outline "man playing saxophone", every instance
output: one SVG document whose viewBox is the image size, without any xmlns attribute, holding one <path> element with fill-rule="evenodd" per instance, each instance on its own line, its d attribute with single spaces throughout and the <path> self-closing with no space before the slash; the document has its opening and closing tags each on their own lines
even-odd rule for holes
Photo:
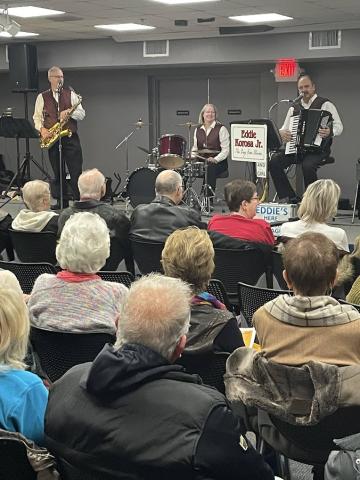
<svg viewBox="0 0 360 480">
<path fill-rule="evenodd" d="M 58 66 L 53 66 L 48 71 L 48 78 L 51 88 L 39 94 L 36 100 L 33 118 L 35 127 L 39 131 L 41 138 L 42 145 L 50 146 L 48 152 L 49 159 L 54 173 L 54 181 L 52 191 L 53 196 L 58 200 L 55 209 L 60 208 L 60 178 L 59 143 L 58 138 L 59 130 L 68 130 L 70 136 L 62 136 L 61 140 L 62 164 L 62 181 L 64 195 L 63 202 L 63 208 L 68 207 L 68 199 L 65 195 L 66 190 L 65 185 L 66 174 L 65 165 L 66 164 L 70 177 L 70 184 L 73 192 L 74 200 L 79 200 L 78 179 L 82 171 L 82 165 L 83 161 L 81 145 L 77 131 L 77 121 L 85 119 L 85 112 L 82 106 L 80 97 L 69 87 L 64 87 L 64 76 L 62 71 Z M 60 122 L 60 129 L 56 128 L 50 129 Z M 56 139 L 54 144 L 52 139 Z"/>
</svg>

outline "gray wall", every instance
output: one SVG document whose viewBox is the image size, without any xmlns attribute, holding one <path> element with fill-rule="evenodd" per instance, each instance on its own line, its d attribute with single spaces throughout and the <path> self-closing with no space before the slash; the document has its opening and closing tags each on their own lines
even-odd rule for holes
<svg viewBox="0 0 360 480">
<path fill-rule="evenodd" d="M 297 96 L 294 84 L 276 84 L 269 71 L 271 64 L 263 64 L 193 68 L 177 67 L 165 69 L 148 68 L 130 69 L 101 69 L 65 70 L 66 82 L 82 95 L 87 117 L 80 125 L 80 134 L 83 147 L 85 168 L 97 166 L 107 175 L 112 176 L 115 171 L 125 177 L 125 147 L 115 151 L 114 147 L 132 130 L 131 124 L 141 118 L 146 121 L 155 119 L 149 117 L 149 81 L 158 79 L 160 104 L 160 118 L 154 120 L 159 122 L 161 133 L 176 133 L 186 135 L 184 129 L 176 124 L 197 119 L 199 109 L 207 98 L 207 79 L 210 78 L 210 99 L 219 107 L 221 119 L 226 123 L 235 119 L 226 114 L 228 108 L 242 108 L 244 119 L 253 116 L 266 116 L 268 107 L 277 99 Z M 355 186 L 355 159 L 359 158 L 358 112 L 357 103 L 360 72 L 358 60 L 349 60 L 336 63 L 328 61 L 303 64 L 313 73 L 318 84 L 318 92 L 334 101 L 343 120 L 345 133 L 334 142 L 333 152 L 336 158 L 336 165 L 323 167 L 319 172 L 320 177 L 333 177 L 341 186 L 345 197 L 352 198 Z M 129 141 L 129 166 L 130 172 L 145 164 L 146 156 L 136 146 L 153 147 L 155 135 L 144 126 Z M 0 112 L 7 106 L 15 107 L 15 116 L 23 117 L 23 94 L 13 94 L 9 84 L 8 73 L 0 73 Z M 0 139 L 0 153 L 4 154 L 7 167 L 15 169 L 15 141 Z M 231 161 L 231 177 L 248 175 L 247 169 Z M 36 140 L 31 142 L 31 152 L 41 163 L 41 153 Z M 273 113 L 281 127 L 286 108 L 281 108 Z M 189 109 L 190 117 L 176 117 L 175 109 Z M 46 74 L 42 71 L 40 89 L 47 87 Z M 32 113 L 35 95 L 29 93 L 29 106 Z M 46 154 L 43 163 L 48 166 Z M 34 167 L 33 176 L 38 175 Z"/>
</svg>

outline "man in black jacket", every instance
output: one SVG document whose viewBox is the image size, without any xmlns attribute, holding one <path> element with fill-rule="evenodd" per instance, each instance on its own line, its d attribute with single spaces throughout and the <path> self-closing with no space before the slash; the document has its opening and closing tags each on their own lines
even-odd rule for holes
<svg viewBox="0 0 360 480">
<path fill-rule="evenodd" d="M 130 221 L 122 211 L 101 200 L 104 196 L 106 192 L 106 181 L 104 176 L 97 168 L 84 171 L 80 176 L 78 180 L 78 186 L 80 193 L 80 201 L 75 201 L 72 206 L 67 208 L 61 212 L 58 222 L 58 235 L 60 236 L 62 230 L 66 222 L 72 214 L 85 211 L 97 214 L 104 219 L 109 229 L 111 242 L 111 260 L 112 267 L 107 268 L 116 270 L 120 261 L 125 258 L 126 265 L 128 270 L 133 271 L 133 264 L 129 239 L 129 235 Z"/>
<path fill-rule="evenodd" d="M 186 479 L 269 480 L 274 478 L 271 470 L 261 457 L 246 440 L 239 422 L 234 416 L 224 396 L 214 389 L 202 384 L 199 376 L 187 374 L 182 366 L 173 364 L 184 349 L 189 326 L 191 290 L 189 286 L 180 280 L 155 274 L 137 280 L 132 286 L 120 317 L 118 336 L 115 346 L 106 345 L 93 362 L 74 367 L 51 387 L 45 423 L 46 446 L 59 457 L 81 470 L 95 473 L 103 479 L 182 480 Z"/>
<path fill-rule="evenodd" d="M 156 197 L 151 203 L 137 206 L 133 212 L 131 218 L 130 237 L 136 240 L 156 242 L 163 243 L 172 232 L 182 227 L 197 226 L 205 230 L 206 224 L 202 222 L 200 214 L 195 210 L 186 206 L 180 206 L 183 196 L 183 182 L 180 174 L 172 170 L 163 170 L 157 177 L 155 185 Z"/>
</svg>

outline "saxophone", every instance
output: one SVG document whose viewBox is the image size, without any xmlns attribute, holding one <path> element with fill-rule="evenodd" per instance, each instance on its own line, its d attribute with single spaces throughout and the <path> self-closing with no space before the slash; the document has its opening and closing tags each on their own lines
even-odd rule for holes
<svg viewBox="0 0 360 480">
<path fill-rule="evenodd" d="M 82 100 L 82 96 L 78 95 L 77 94 L 78 100 L 71 108 L 66 118 L 65 119 L 54 124 L 49 130 L 51 136 L 45 139 L 40 138 L 40 146 L 42 149 L 51 147 L 61 138 L 66 136 L 71 138 L 72 134 L 71 129 L 63 129 L 63 127 L 67 122 L 69 118 L 75 110 L 80 104 Z"/>
</svg>

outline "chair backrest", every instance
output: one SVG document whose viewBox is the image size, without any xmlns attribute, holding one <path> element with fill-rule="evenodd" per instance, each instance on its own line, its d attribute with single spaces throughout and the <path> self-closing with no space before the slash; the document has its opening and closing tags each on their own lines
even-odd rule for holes
<svg viewBox="0 0 360 480">
<path fill-rule="evenodd" d="M 57 238 L 55 233 L 51 232 L 33 232 L 17 231 L 9 229 L 10 236 L 16 253 L 21 262 L 46 262 L 55 265 L 57 261 L 55 254 Z"/>
<path fill-rule="evenodd" d="M 48 331 L 33 327 L 31 327 L 30 338 L 32 347 L 43 374 L 52 382 L 58 379 L 72 367 L 76 365 L 94 360 L 94 359 L 106 343 L 114 343 L 115 339 L 114 335 L 103 333 L 69 333 Z"/>
<path fill-rule="evenodd" d="M 288 289 L 287 285 L 283 277 L 283 273 L 284 267 L 281 253 L 274 250 L 273 252 L 272 250 L 272 272 L 276 279 L 278 283 L 280 288 L 285 290 Z"/>
<path fill-rule="evenodd" d="M 0 439 L 0 480 L 13 480 L 17 479 L 26 480 L 36 480 L 37 476 L 29 462 L 27 456 L 26 447 L 22 442 L 16 439 Z"/>
<path fill-rule="evenodd" d="M 333 438 L 342 438 L 359 432 L 359 425 L 357 419 L 360 413 L 360 407 L 347 407 L 338 409 L 332 414 L 322 419 L 318 424 L 311 426 L 296 426 L 288 423 L 273 416 L 270 417 L 272 423 L 280 434 L 286 439 L 290 446 L 290 452 L 296 452 L 296 454 L 289 455 L 288 451 L 283 451 L 284 454 L 297 461 L 310 464 L 325 464 L 331 451 L 334 447 Z M 270 445 L 277 451 L 279 447 L 276 441 Z M 278 438 L 276 434 L 273 438 Z M 267 427 L 265 422 L 265 429 Z"/>
<path fill-rule="evenodd" d="M 26 263 L 10 262 L 0 261 L 0 268 L 2 269 L 11 271 L 17 278 L 24 293 L 29 294 L 31 293 L 34 283 L 38 276 L 44 273 L 56 274 L 57 272 L 56 268 L 52 264 L 46 263 Z"/>
<path fill-rule="evenodd" d="M 249 326 L 252 326 L 252 318 L 257 309 L 269 301 L 273 299 L 282 294 L 291 293 L 290 291 L 286 290 L 276 290 L 265 288 L 257 287 L 240 282 L 238 284 L 238 291 L 239 307 L 240 311 L 243 315 Z"/>
<path fill-rule="evenodd" d="M 148 242 L 135 240 L 131 239 L 131 246 L 135 262 L 136 262 L 140 271 L 143 275 L 153 272 L 162 272 L 161 261 L 161 254 L 165 243 L 155 242 Z"/>
<path fill-rule="evenodd" d="M 338 300 L 339 302 L 340 303 L 353 306 L 355 308 L 360 312 L 360 305 L 351 303 L 339 298 Z"/>
<path fill-rule="evenodd" d="M 107 281 L 124 284 L 126 287 L 130 288 L 131 284 L 135 279 L 133 274 L 129 272 L 125 271 L 100 271 L 96 274 L 99 275 L 103 280 Z"/>
<path fill-rule="evenodd" d="M 204 384 L 210 385 L 225 395 L 224 375 L 226 371 L 226 361 L 230 354 L 225 352 L 209 352 L 202 354 L 190 354 L 184 351 L 181 357 L 175 362 L 185 367 L 187 372 L 193 374 L 198 374 L 202 379 Z"/>
<path fill-rule="evenodd" d="M 122 245 L 116 237 L 111 237 L 110 244 L 110 255 L 107 259 L 105 264 L 102 270 L 107 271 L 115 271 L 117 268 L 119 264 L 124 258 L 126 254 Z"/>
<path fill-rule="evenodd" d="M 224 285 L 228 294 L 231 297 L 236 297 L 237 291 L 237 282 L 244 282 L 251 285 L 255 285 L 261 276 L 263 274 L 269 271 L 268 261 L 265 254 L 260 250 L 256 249 L 240 250 L 215 248 L 215 268 L 214 277 L 220 280 Z"/>
<path fill-rule="evenodd" d="M 233 311 L 233 308 L 228 297 L 225 287 L 221 281 L 217 279 L 211 279 L 206 290 L 210 293 L 215 296 L 218 300 L 224 304 L 229 311 Z"/>
</svg>

